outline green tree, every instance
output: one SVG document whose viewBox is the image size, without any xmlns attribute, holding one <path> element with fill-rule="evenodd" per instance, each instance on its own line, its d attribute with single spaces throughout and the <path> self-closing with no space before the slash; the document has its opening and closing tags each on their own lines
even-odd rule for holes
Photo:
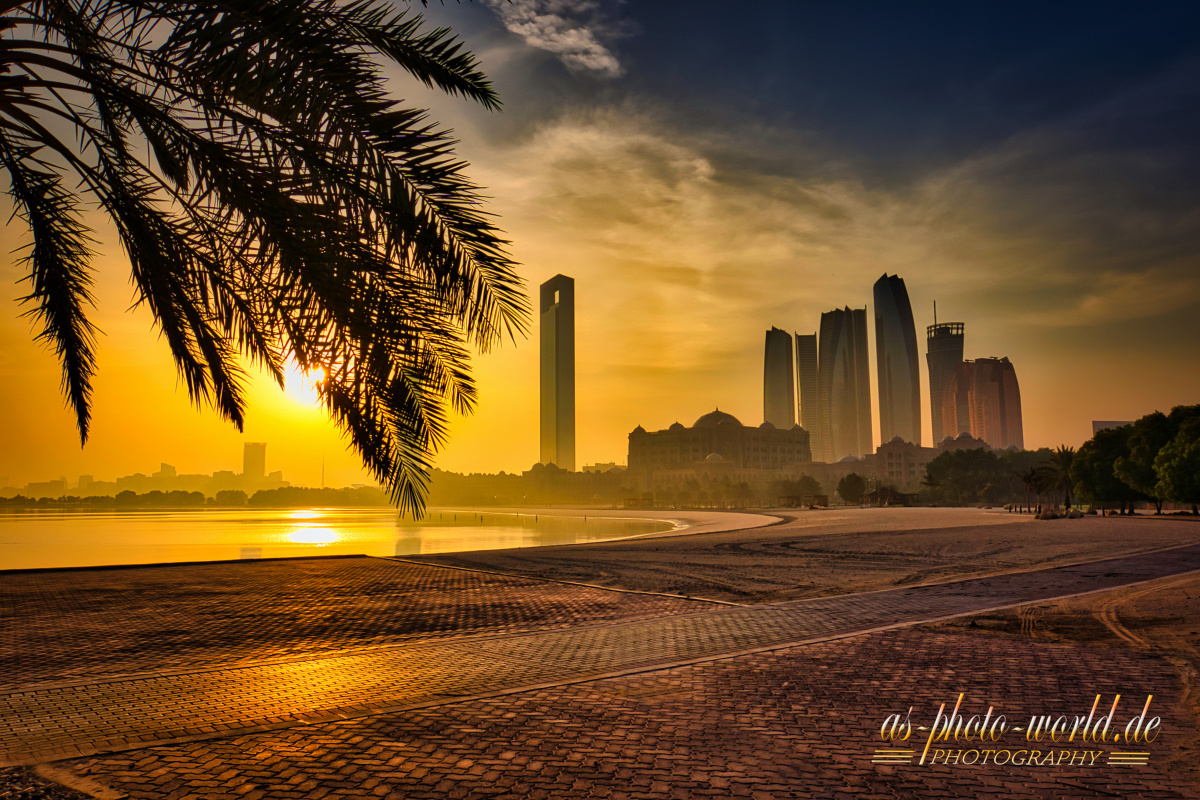
<svg viewBox="0 0 1200 800">
<path fill-rule="evenodd" d="M 925 480 L 939 487 L 940 494 L 949 503 L 993 502 L 1005 491 L 1010 472 L 993 451 L 981 449 L 950 451 L 940 454 L 927 465 Z"/>
<path fill-rule="evenodd" d="M 419 15 L 378 0 L 230 0 L 226 2 L 139 0 L 0 1 L 0 159 L 16 209 L 32 236 L 23 258 L 29 289 L 23 301 L 62 363 L 63 388 L 85 443 L 90 425 L 96 330 L 89 319 L 92 241 L 81 210 L 93 201 L 108 215 L 128 256 L 138 301 L 150 310 L 194 402 L 210 404 L 240 429 L 244 419 L 245 362 L 257 364 L 281 384 L 289 357 L 305 370 L 322 370 L 321 401 L 370 469 L 404 511 L 422 511 L 432 454 L 446 438 L 449 410 L 469 411 L 477 399 L 469 368 L 469 347 L 485 349 L 524 329 L 526 301 L 504 244 L 453 152 L 450 134 L 390 96 L 382 71 L 390 61 L 422 84 L 497 109 L 499 100 L 474 59 L 445 29 L 426 30 Z"/>
<path fill-rule="evenodd" d="M 1175 502 L 1191 504 L 1193 514 L 1200 514 L 1198 507 L 1200 503 L 1200 417 L 1191 417 L 1183 422 L 1174 438 L 1159 451 L 1154 463 L 1158 481 L 1156 488 L 1158 494 Z"/>
<path fill-rule="evenodd" d="M 856 504 L 861 501 L 866 491 L 866 484 L 864 479 L 856 473 L 849 473 L 838 481 L 837 488 L 837 492 L 842 498 L 846 502 L 850 504 Z"/>
<path fill-rule="evenodd" d="M 803 497 L 813 497 L 823 494 L 824 490 L 818 480 L 808 475 L 802 475 L 796 482 L 796 486 L 797 494 Z"/>
<path fill-rule="evenodd" d="M 1135 500 L 1144 499 L 1145 495 L 1137 491 L 1116 477 L 1115 464 L 1118 458 L 1129 456 L 1129 440 L 1133 427 L 1128 425 L 1099 431 L 1079 448 L 1072 461 L 1071 474 L 1080 496 L 1103 507 L 1110 503 L 1118 505 L 1122 514 L 1132 511 L 1132 505 Z"/>
<path fill-rule="evenodd" d="M 243 506 L 247 504 L 248 498 L 246 492 L 239 490 L 221 490 L 214 495 L 215 505 L 228 506 Z"/>
<path fill-rule="evenodd" d="M 1129 453 L 1115 458 L 1114 470 L 1117 477 L 1135 490 L 1151 497 L 1155 505 L 1157 514 L 1161 514 L 1163 499 L 1157 488 L 1159 479 L 1154 467 L 1156 457 L 1161 449 L 1172 440 L 1178 429 L 1178 425 L 1162 413 L 1156 411 L 1139 419 L 1133 423 L 1128 442 Z"/>
</svg>

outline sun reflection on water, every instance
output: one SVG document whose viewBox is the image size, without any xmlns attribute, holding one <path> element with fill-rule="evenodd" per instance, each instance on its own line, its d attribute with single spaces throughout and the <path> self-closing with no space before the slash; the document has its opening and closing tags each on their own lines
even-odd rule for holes
<svg viewBox="0 0 1200 800">
<path fill-rule="evenodd" d="M 330 527 L 313 525 L 300 527 L 288 533 L 287 537 L 289 541 L 299 544 L 327 545 L 338 541 L 338 534 Z"/>
</svg>

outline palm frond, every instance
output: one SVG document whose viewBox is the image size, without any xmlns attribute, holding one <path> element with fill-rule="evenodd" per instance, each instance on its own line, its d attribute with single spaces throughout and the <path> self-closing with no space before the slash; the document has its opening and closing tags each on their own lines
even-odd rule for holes
<svg viewBox="0 0 1200 800">
<path fill-rule="evenodd" d="M 90 402 L 95 365 L 96 329 L 87 318 L 87 308 L 92 306 L 88 231 L 79 216 L 75 197 L 64 189 L 60 175 L 36 157 L 36 148 L 15 146 L 12 138 L 0 138 L 0 161 L 10 175 L 10 193 L 16 202 L 15 213 L 25 220 L 32 234 L 32 243 L 22 260 L 29 268 L 30 291 L 21 301 L 36 305 L 30 312 L 42 327 L 38 338 L 52 346 L 62 365 L 62 390 L 75 414 L 81 442 L 85 443 L 89 434 L 91 415 Z"/>
<path fill-rule="evenodd" d="M 41 316 L 63 359 L 69 392 L 86 436 L 92 331 L 81 311 L 88 302 L 85 231 L 58 176 L 69 170 L 113 220 L 128 256 L 141 300 L 149 307 L 194 401 L 210 403 L 240 428 L 244 415 L 242 356 L 260 363 L 280 382 L 284 358 L 325 370 L 322 399 L 354 448 L 403 509 L 420 513 L 433 455 L 446 438 L 449 411 L 469 412 L 476 401 L 467 344 L 482 350 L 525 331 L 528 304 L 503 240 L 457 156 L 451 134 L 393 98 L 379 62 L 392 61 L 421 83 L 498 109 L 498 99 L 475 59 L 446 29 L 426 30 L 419 15 L 373 0 L 195 0 L 177 4 L 151 0 L 0 2 L 0 133 L 10 174 L 21 173 L 19 211 L 36 232 L 30 272 Z M 59 132 L 64 124 L 75 131 L 75 145 Z M 59 257 L 39 256 L 38 241 Z"/>
</svg>

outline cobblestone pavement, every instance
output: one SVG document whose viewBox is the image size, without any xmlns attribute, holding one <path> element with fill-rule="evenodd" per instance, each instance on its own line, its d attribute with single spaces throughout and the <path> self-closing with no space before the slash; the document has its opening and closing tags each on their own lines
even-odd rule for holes
<svg viewBox="0 0 1200 800">
<path fill-rule="evenodd" d="M 1113 586 L 1200 569 L 1200 545 L 1068 567 L 888 591 L 752 607 L 721 607 L 705 612 L 518 634 L 416 643 L 351 653 L 232 667 L 84 681 L 56 686 L 24 687 L 0 694 L 0 758 L 11 763 L 29 763 L 194 737 L 201 738 L 445 703 L 450 699 L 534 687 L 796 643 Z"/>
<path fill-rule="evenodd" d="M 346 558 L 217 563 L 136 568 L 15 572 L 0 575 L 0 691 L 37 683 L 150 671 L 233 665 L 419 640 L 566 628 L 584 621 L 614 621 L 698 612 L 712 605 L 660 596 L 620 593 L 527 579 L 371 558 Z"/>
<path fill-rule="evenodd" d="M 1171 741 L 1188 722 L 1168 699 L 1180 694 L 1176 677 L 1165 661 L 1132 652 L 1074 645 L 1053 645 L 910 628 L 640 674 L 363 718 L 73 760 L 56 766 L 130 798 L 461 798 L 717 798 L 881 800 L 943 798 L 1195 798 L 1196 790 L 1172 779 Z M 913 723 L 931 724 L 940 705 L 964 693 L 963 712 L 982 715 L 990 704 L 1014 727 L 1027 727 L 1031 714 L 1086 715 L 1097 693 L 1108 703 L 1118 691 L 1123 697 L 1116 716 L 1122 725 L 1154 693 L 1152 714 L 1162 717 L 1162 733 L 1154 744 L 1136 749 L 1150 754 L 1143 766 L 1116 765 L 1114 742 L 1084 745 L 1026 741 L 1026 733 L 1011 730 L 985 749 L 1008 751 L 1001 766 L 960 763 L 981 758 L 978 745 L 966 745 L 956 765 L 917 763 L 927 733 L 916 730 L 911 742 L 889 745 L 917 751 L 908 764 L 876 765 L 882 719 L 913 706 Z M 1062 750 L 1102 750 L 1090 766 L 1071 765 Z"/>
</svg>

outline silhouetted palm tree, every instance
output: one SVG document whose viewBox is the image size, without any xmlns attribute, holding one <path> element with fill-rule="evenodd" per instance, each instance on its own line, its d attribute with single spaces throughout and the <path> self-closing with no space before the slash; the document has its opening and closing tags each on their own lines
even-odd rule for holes
<svg viewBox="0 0 1200 800">
<path fill-rule="evenodd" d="M 1030 505 L 1036 505 L 1036 511 L 1041 511 L 1041 495 L 1045 491 L 1046 481 L 1044 473 L 1035 468 L 1031 468 L 1027 470 L 1019 473 L 1019 477 L 1028 492 L 1036 498 L 1035 503 Z"/>
<path fill-rule="evenodd" d="M 1037 468 L 1042 475 L 1045 491 L 1062 491 L 1064 499 L 1064 505 L 1069 509 L 1073 503 L 1073 493 L 1074 483 L 1070 473 L 1071 464 L 1075 454 L 1075 449 L 1061 444 L 1050 457 Z"/>
<path fill-rule="evenodd" d="M 24 300 L 63 364 L 63 389 L 87 441 L 96 330 L 89 321 L 91 240 L 81 210 L 93 201 L 110 217 L 129 258 L 139 301 L 149 307 L 194 401 L 210 403 L 241 429 L 244 412 L 242 356 L 266 369 L 280 384 L 289 355 L 305 370 L 323 369 L 320 398 L 367 465 L 405 511 L 421 511 L 431 455 L 446 436 L 448 408 L 467 411 L 475 402 L 468 347 L 486 348 L 524 329 L 526 301 L 502 241 L 453 153 L 449 134 L 390 96 L 380 69 L 389 60 L 422 83 L 497 109 L 499 100 L 474 59 L 445 29 L 423 30 L 420 17 L 376 0 L 189 0 L 68 0 L 20 3 L 0 0 L 0 157 L 18 213 L 33 236 L 24 258 L 30 290 Z"/>
</svg>

